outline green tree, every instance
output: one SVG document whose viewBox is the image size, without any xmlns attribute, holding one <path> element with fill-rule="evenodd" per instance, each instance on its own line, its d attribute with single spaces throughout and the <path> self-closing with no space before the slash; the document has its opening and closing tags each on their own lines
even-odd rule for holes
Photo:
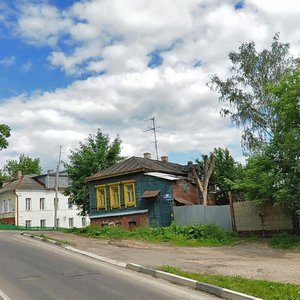
<svg viewBox="0 0 300 300">
<path fill-rule="evenodd" d="M 227 148 L 215 148 L 213 152 L 216 158 L 216 165 L 213 172 L 211 181 L 215 184 L 216 188 L 217 195 L 216 196 L 217 204 L 229 204 L 229 193 L 232 189 L 231 187 L 233 181 L 240 177 L 243 169 L 242 165 L 234 160 L 234 159 Z"/>
<path fill-rule="evenodd" d="M 7 138 L 11 137 L 10 136 L 10 128 L 9 126 L 4 124 L 0 124 L 0 150 L 3 149 L 7 148 L 8 144 Z"/>
<path fill-rule="evenodd" d="M 260 153 L 249 158 L 243 177 L 235 181 L 234 188 L 244 193 L 246 199 L 255 201 L 261 204 L 270 203 L 268 204 L 280 205 L 290 210 L 294 218 L 295 229 L 299 228 L 297 221 L 296 214 L 300 212 L 300 109 L 300 69 L 297 69 L 284 76 L 280 83 L 268 89 L 273 93 L 277 100 L 272 103 L 276 122 L 273 131 L 273 136 L 268 145 L 264 147 Z"/>
<path fill-rule="evenodd" d="M 94 174 L 117 163 L 123 159 L 120 155 L 121 149 L 121 141 L 118 136 L 111 143 L 109 136 L 102 133 L 100 129 L 98 129 L 96 135 L 89 135 L 87 139 L 84 143 L 80 142 L 79 144 L 79 148 L 71 152 L 69 156 L 69 163 L 63 163 L 66 169 L 70 179 L 70 183 L 65 191 L 65 195 L 69 196 L 71 201 L 82 209 L 82 214 L 85 215 L 89 212 L 89 194 L 88 187 L 85 181 L 85 178 Z"/>
<path fill-rule="evenodd" d="M 273 158 L 276 163 L 276 173 L 279 178 L 277 185 L 277 191 L 275 195 L 276 202 L 291 209 L 292 212 L 300 211 L 300 127 L 300 68 L 295 71 L 288 73 L 278 85 L 271 89 L 278 99 L 273 105 L 277 118 L 276 126 L 273 139 L 271 145 L 273 152 Z"/>
<path fill-rule="evenodd" d="M 19 160 L 8 160 L 3 168 L 4 173 L 11 178 L 13 178 L 17 176 L 18 171 L 21 171 L 23 175 L 25 174 L 29 175 L 30 174 L 34 174 L 38 175 L 42 173 L 41 172 L 40 162 L 39 158 L 34 159 L 29 157 L 30 156 L 25 156 L 25 154 L 21 154 L 19 158 Z"/>
<path fill-rule="evenodd" d="M 276 116 L 273 105 L 276 98 L 274 94 L 267 87 L 271 84 L 273 85 L 279 83 L 283 75 L 289 70 L 294 68 L 297 64 L 295 60 L 289 56 L 289 44 L 279 43 L 279 34 L 275 34 L 270 50 L 265 49 L 259 52 L 255 49 L 256 45 L 253 41 L 241 45 L 238 52 L 232 52 L 228 55 L 232 64 L 231 71 L 233 75 L 225 80 L 220 79 L 217 75 L 213 76 L 208 84 L 212 89 L 220 93 L 219 100 L 227 105 L 221 109 L 222 116 L 229 116 L 235 125 L 243 128 L 242 143 L 245 149 L 254 152 L 261 149 L 274 135 L 274 129 L 276 126 Z"/>
</svg>

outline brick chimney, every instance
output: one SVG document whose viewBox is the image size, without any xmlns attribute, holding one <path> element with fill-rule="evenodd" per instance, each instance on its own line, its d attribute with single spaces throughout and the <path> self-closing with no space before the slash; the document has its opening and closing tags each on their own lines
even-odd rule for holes
<svg viewBox="0 0 300 300">
<path fill-rule="evenodd" d="M 150 152 L 146 152 L 144 153 L 143 154 L 144 158 L 149 159 L 151 159 L 151 153 Z"/>
<path fill-rule="evenodd" d="M 164 162 L 168 162 L 168 156 L 161 156 L 161 161 Z"/>
</svg>

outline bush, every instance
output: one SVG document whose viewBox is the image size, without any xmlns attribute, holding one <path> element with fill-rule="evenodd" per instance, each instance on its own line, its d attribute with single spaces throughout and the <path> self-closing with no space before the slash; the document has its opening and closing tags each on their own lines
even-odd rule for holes
<svg viewBox="0 0 300 300">
<path fill-rule="evenodd" d="M 211 245 L 228 244 L 232 239 L 232 235 L 224 230 L 214 225 L 192 225 L 180 226 L 174 223 L 168 227 L 147 227 L 137 228 L 131 231 L 128 230 L 121 227 L 93 227 L 91 226 L 83 228 L 73 228 L 68 230 L 68 232 L 90 237 L 99 238 L 115 238 L 132 239 L 157 242 L 162 241 L 181 243 L 189 242 L 193 241 L 195 245 L 204 242 Z"/>
</svg>

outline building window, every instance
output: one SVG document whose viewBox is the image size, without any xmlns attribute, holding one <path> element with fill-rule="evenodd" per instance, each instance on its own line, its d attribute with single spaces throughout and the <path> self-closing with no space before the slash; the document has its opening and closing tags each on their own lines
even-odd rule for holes
<svg viewBox="0 0 300 300">
<path fill-rule="evenodd" d="M 84 217 L 82 217 L 82 227 L 85 227 L 86 225 L 86 218 Z"/>
<path fill-rule="evenodd" d="M 56 220 L 56 227 L 60 227 L 60 219 L 58 217 Z"/>
<path fill-rule="evenodd" d="M 45 198 L 40 198 L 40 210 L 44 210 L 45 208 Z"/>
<path fill-rule="evenodd" d="M 8 212 L 8 201 L 4 200 L 3 203 L 3 212 L 6 213 Z"/>
<path fill-rule="evenodd" d="M 26 220 L 25 223 L 26 228 L 29 227 L 31 227 L 31 220 Z"/>
<path fill-rule="evenodd" d="M 31 210 L 31 198 L 26 198 L 25 202 L 26 201 L 25 211 L 26 210 L 28 211 Z"/>
<path fill-rule="evenodd" d="M 74 218 L 69 218 L 69 227 L 71 227 L 69 228 L 74 227 Z"/>
<path fill-rule="evenodd" d="M 113 208 L 120 208 L 120 185 L 111 185 L 110 188 L 110 207 Z"/>
<path fill-rule="evenodd" d="M 68 198 L 68 209 L 72 209 L 73 207 L 73 203 L 71 199 L 72 198 Z"/>
<path fill-rule="evenodd" d="M 127 182 L 123 182 L 124 186 L 124 193 L 125 203 L 125 207 L 129 207 L 136 206 L 135 188 L 135 182 L 133 181 L 125 181 Z"/>
<path fill-rule="evenodd" d="M 41 219 L 40 222 L 40 227 L 42 228 L 46 226 L 46 220 L 45 219 Z"/>
<path fill-rule="evenodd" d="M 104 186 L 96 186 L 96 192 L 97 206 L 97 210 L 103 209 L 107 209 L 106 191 L 106 187 Z"/>
</svg>

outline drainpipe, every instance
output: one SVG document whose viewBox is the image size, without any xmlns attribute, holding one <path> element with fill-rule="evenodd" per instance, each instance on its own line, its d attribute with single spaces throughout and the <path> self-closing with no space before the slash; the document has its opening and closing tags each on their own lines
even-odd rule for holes
<svg viewBox="0 0 300 300">
<path fill-rule="evenodd" d="M 16 214 L 16 226 L 19 226 L 19 200 L 18 196 L 16 192 L 16 190 L 14 190 L 14 193 L 16 197 L 16 206 L 15 210 Z"/>
</svg>

